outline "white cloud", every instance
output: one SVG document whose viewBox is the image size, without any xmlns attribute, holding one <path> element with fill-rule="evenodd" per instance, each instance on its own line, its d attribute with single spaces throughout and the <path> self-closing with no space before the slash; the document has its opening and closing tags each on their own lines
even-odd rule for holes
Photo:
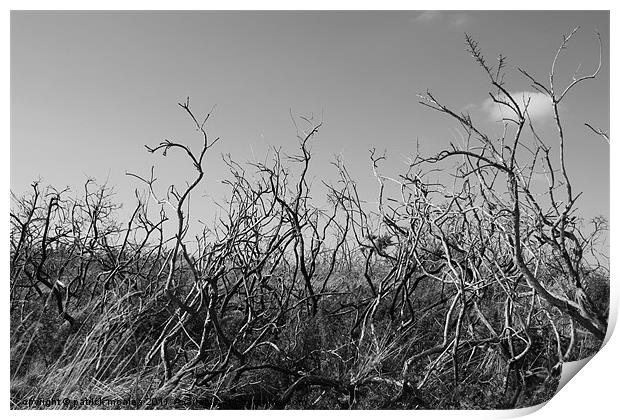
<svg viewBox="0 0 620 420">
<path fill-rule="evenodd" d="M 509 92 L 523 112 L 526 105 L 530 117 L 533 122 L 543 122 L 549 120 L 553 115 L 553 109 L 552 102 L 549 96 L 539 92 L 530 92 L 525 91 L 521 92 Z M 487 98 L 482 104 L 480 108 L 492 121 L 500 121 L 504 118 L 516 118 L 515 112 L 505 105 L 495 103 L 491 98 Z"/>
<path fill-rule="evenodd" d="M 442 16 L 442 12 L 440 11 L 426 11 L 415 17 L 414 21 L 421 22 L 428 22 L 440 19 Z"/>
<path fill-rule="evenodd" d="M 461 27 L 467 25 L 470 21 L 470 17 L 466 15 L 455 15 L 450 17 L 450 24 L 455 27 Z"/>
<path fill-rule="evenodd" d="M 421 13 L 413 18 L 411 19 L 415 23 L 421 23 L 425 24 L 442 21 L 449 27 L 460 27 L 468 25 L 472 19 L 468 15 L 462 14 L 450 14 L 443 11 L 435 11 L 426 11 Z"/>
</svg>

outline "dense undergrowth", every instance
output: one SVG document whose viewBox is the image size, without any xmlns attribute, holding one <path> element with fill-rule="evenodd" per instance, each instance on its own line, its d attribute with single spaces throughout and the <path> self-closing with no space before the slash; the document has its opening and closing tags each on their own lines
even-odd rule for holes
<svg viewBox="0 0 620 420">
<path fill-rule="evenodd" d="M 502 142 L 521 152 L 493 145 L 471 118 L 452 112 L 428 93 L 422 102 L 456 120 L 471 143 L 467 149 L 451 148 L 432 158 L 414 157 L 411 166 L 395 178 L 381 175 L 383 157 L 371 150 L 371 164 L 379 185 L 377 205 L 372 208 L 362 199 L 341 158 L 335 161 L 340 179 L 328 185 L 327 206 L 316 207 L 310 198 L 311 144 L 322 125 L 306 119 L 306 129 L 298 129 L 298 154 L 285 157 L 275 148 L 269 162 L 241 165 L 226 157 L 230 192 L 224 215 L 194 238 L 187 200 L 208 172 L 202 158 L 216 145 L 205 129 L 208 118 L 197 120 L 187 102 L 180 104 L 202 137 L 200 148 L 167 140 L 148 151 L 186 159 L 196 174 L 184 187 L 157 188 L 154 177 L 133 176 L 146 186 L 128 221 L 118 219 L 110 188 L 87 181 L 81 194 L 33 184 L 31 193 L 11 198 L 11 408 L 273 408 L 350 409 L 387 408 L 428 409 L 511 408 L 535 405 L 554 395 L 563 362 L 588 357 L 597 351 L 605 334 L 609 298 L 607 265 L 597 258 L 607 222 L 599 218 L 586 225 L 577 216 L 568 175 L 541 195 L 529 186 L 537 166 L 518 162 L 528 159 L 526 140 L 539 147 L 533 158 L 551 167 L 548 151 L 539 137 L 523 138 L 529 121 L 526 107 L 520 108 L 489 70 L 474 42 L 468 38 L 469 49 L 502 95 L 495 98 L 515 107 L 516 119 L 508 122 Z M 429 181 L 428 174 L 453 157 L 464 158 L 459 166 L 449 168 L 456 179 L 448 188 Z"/>
</svg>

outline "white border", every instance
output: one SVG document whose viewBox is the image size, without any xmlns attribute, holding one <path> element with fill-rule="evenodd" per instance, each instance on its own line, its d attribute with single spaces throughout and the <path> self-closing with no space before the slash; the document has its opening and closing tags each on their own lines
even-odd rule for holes
<svg viewBox="0 0 620 420">
<path fill-rule="evenodd" d="M 592 10 L 611 10 L 611 47 L 617 46 L 615 10 L 611 1 L 565 2 L 552 2 L 524 0 L 517 3 L 504 4 L 488 1 L 466 2 L 458 1 L 420 2 L 385 0 L 379 2 L 359 1 L 353 2 L 317 0 L 304 2 L 268 1 L 255 2 L 245 1 L 198 1 L 194 0 L 158 1 L 128 1 L 110 0 L 85 2 L 73 1 L 8 1 L 3 3 L 8 6 L 3 17 L 2 33 L 4 37 L 2 56 L 10 57 L 10 10 L 138 10 L 146 8 L 156 10 L 208 9 L 221 10 L 265 9 L 270 10 L 289 9 L 345 9 L 349 10 L 410 9 L 422 10 L 428 8 L 452 9 L 459 10 L 466 6 L 470 10 L 495 10 L 504 5 L 513 9 L 528 10 L 567 9 L 579 9 L 586 5 Z M 565 419 L 582 418 L 612 418 L 617 411 L 619 398 L 618 393 L 620 374 L 617 355 L 620 348 L 617 337 L 612 337 L 603 349 L 579 372 L 577 380 L 572 380 L 543 408 L 534 412 L 530 419 L 556 417 Z M 378 416 L 428 418 L 500 418 L 515 417 L 532 412 L 532 408 L 510 412 L 489 411 L 479 412 L 411 412 L 407 411 L 389 412 L 324 412 L 306 411 L 294 413 L 296 417 L 332 416 L 371 417 Z M 10 113 L 10 80 L 9 67 L 6 63 L 3 67 L 4 82 L 2 86 L 5 135 L 0 155 L 4 176 L 0 177 L 4 193 L 4 222 L 1 226 L 2 238 L 8 238 L 10 154 Z M 257 419 L 289 416 L 293 413 L 270 411 L 236 412 L 174 412 L 139 413 L 149 417 L 206 416 L 218 418 L 225 417 L 250 416 Z M 9 412 L 8 393 L 8 338 L 9 334 L 8 317 L 4 316 L 1 322 L 6 351 L 0 367 L 0 375 L 6 383 L 4 407 Z M 618 271 L 618 258 L 611 258 L 612 300 L 610 327 L 615 324 L 618 313 L 618 287 L 615 275 Z M 58 412 L 10 411 L 11 415 L 18 417 L 67 416 L 80 419 L 86 412 Z M 618 206 L 617 195 L 611 190 L 611 245 L 618 243 L 618 231 L 614 224 Z M 611 85 L 611 115 L 615 115 L 617 84 L 612 76 Z M 620 162 L 619 149 L 612 139 L 611 162 Z M 0 255 L 9 256 L 8 240 L 0 241 Z M 611 180 L 618 179 L 620 172 L 617 166 L 611 165 Z M 93 411 L 88 413 L 89 417 L 109 416 L 110 412 Z M 125 419 L 134 414 L 129 411 L 111 412 Z M 616 69 L 616 53 L 611 49 L 611 69 Z M 8 292 L 3 299 L 4 315 L 8 313 Z M 610 132 L 615 133 L 617 125 L 612 118 Z"/>
</svg>

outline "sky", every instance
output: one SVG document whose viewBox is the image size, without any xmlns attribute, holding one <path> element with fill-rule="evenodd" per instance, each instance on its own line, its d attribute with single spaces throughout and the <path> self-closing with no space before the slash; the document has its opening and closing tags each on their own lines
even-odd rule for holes
<svg viewBox="0 0 620 420">
<path fill-rule="evenodd" d="M 89 176 L 113 186 L 127 214 L 135 202 L 133 190 L 144 186 L 126 174 L 127 170 L 147 177 L 153 164 L 161 192 L 169 182 L 179 184 L 194 174 L 181 155 L 154 156 L 146 152 L 144 145 L 155 145 L 167 138 L 199 147 L 200 141 L 189 119 L 176 104 L 189 96 L 196 115 L 215 109 L 206 127 L 211 136 L 221 138 L 206 159 L 206 177 L 192 200 L 192 211 L 207 221 L 214 213 L 213 200 L 221 202 L 228 190 L 220 181 L 228 175 L 220 155 L 229 153 L 239 162 L 263 160 L 270 144 L 293 154 L 296 146 L 295 129 L 290 116 L 313 116 L 324 123 L 313 145 L 312 175 L 315 180 L 337 181 L 337 173 L 330 163 L 340 154 L 367 200 L 376 200 L 377 187 L 369 160 L 369 149 L 387 150 L 386 174 L 393 175 L 406 170 L 406 163 L 419 142 L 422 153 L 430 154 L 447 146 L 455 137 L 455 122 L 420 105 L 416 94 L 428 91 L 457 110 L 466 110 L 491 132 L 499 132 L 497 108 L 490 105 L 488 79 L 464 49 L 464 32 L 475 38 L 491 63 L 500 52 L 508 58 L 507 90 L 531 97 L 531 113 L 541 134 L 557 147 L 552 115 L 546 99 L 536 94 L 515 67 L 522 67 L 545 81 L 562 36 L 578 25 L 582 27 L 559 60 L 556 82 L 565 87 L 578 67 L 584 73 L 594 70 L 599 59 L 595 30 L 600 31 L 604 43 L 602 68 L 598 78 L 575 89 L 563 102 L 568 170 L 573 176 L 573 189 L 584 192 L 579 205 L 586 220 L 598 215 L 609 216 L 609 145 L 586 129 L 584 122 L 609 130 L 609 12 L 512 11 L 227 12 L 11 12 L 11 96 L 10 187 L 18 195 L 28 190 L 33 180 L 78 191 Z"/>
</svg>

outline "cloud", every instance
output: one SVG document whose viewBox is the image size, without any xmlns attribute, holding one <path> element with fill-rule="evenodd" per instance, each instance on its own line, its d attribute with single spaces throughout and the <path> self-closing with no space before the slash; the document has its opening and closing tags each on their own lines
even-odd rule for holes
<svg viewBox="0 0 620 420">
<path fill-rule="evenodd" d="M 426 11 L 414 18 L 414 21 L 419 22 L 429 22 L 441 19 L 442 17 L 442 12 L 440 11 Z"/>
<path fill-rule="evenodd" d="M 470 21 L 471 20 L 469 16 L 465 15 L 454 15 L 450 17 L 450 25 L 454 27 L 459 27 L 466 26 Z"/>
<path fill-rule="evenodd" d="M 450 14 L 443 11 L 438 11 L 425 11 L 421 13 L 411 20 L 415 23 L 419 23 L 428 24 L 432 22 L 437 22 L 442 21 L 446 23 L 450 27 L 461 27 L 466 25 L 470 23 L 471 19 L 468 15 L 462 14 Z"/>
<path fill-rule="evenodd" d="M 551 119 L 553 115 L 553 107 L 550 97 L 540 92 L 533 92 L 524 91 L 520 92 L 509 92 L 522 110 L 524 110 L 527 104 L 527 110 L 532 121 L 541 123 Z M 482 104 L 480 108 L 487 115 L 490 120 L 496 121 L 500 121 L 504 118 L 516 118 L 515 112 L 505 105 L 495 103 L 491 98 L 487 98 Z"/>
</svg>

